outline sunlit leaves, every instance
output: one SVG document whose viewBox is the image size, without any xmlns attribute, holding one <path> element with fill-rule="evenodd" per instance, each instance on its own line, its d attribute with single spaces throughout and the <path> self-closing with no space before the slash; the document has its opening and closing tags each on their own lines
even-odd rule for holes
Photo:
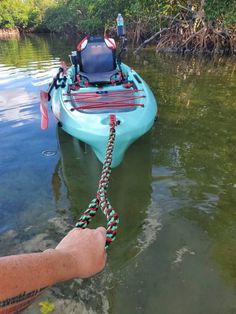
<svg viewBox="0 0 236 314">
<path fill-rule="evenodd" d="M 54 3 L 54 0 L 43 0 L 39 1 L 33 0 L 0 0 L 0 28 L 12 28 L 17 27 L 23 29 L 35 28 L 39 26 L 42 22 L 44 17 L 44 13 L 46 9 Z"/>
<path fill-rule="evenodd" d="M 122 13 L 126 22 L 126 29 L 138 33 L 140 38 L 141 34 L 148 34 L 168 26 L 175 17 L 180 15 L 184 12 L 196 12 L 198 15 L 203 7 L 203 18 L 207 21 L 215 21 L 222 26 L 233 26 L 236 22 L 236 2 L 231 0 L 147 0 L 138 0 L 134 1 L 130 0 L 55 0 L 0 0 L 0 28 L 10 28 L 17 27 L 22 29 L 33 28 L 40 26 L 54 32 L 70 32 L 72 30 L 80 33 L 103 32 L 104 28 L 109 29 L 114 29 L 115 25 L 115 20 L 118 13 Z"/>
</svg>

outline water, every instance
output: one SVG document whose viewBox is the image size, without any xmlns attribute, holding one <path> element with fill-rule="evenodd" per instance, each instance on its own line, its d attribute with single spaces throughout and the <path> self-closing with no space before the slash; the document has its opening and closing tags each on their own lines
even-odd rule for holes
<svg viewBox="0 0 236 314">
<path fill-rule="evenodd" d="M 84 280 L 76 280 L 56 285 L 50 289 L 28 309 L 25 313 L 40 313 L 39 301 L 49 301 L 55 305 L 57 313 L 104 313 L 213 314 L 236 313 L 236 126 L 235 122 L 236 100 L 236 67 L 234 58 L 209 58 L 155 55 L 154 50 L 148 50 L 135 58 L 130 52 L 125 61 L 139 72 L 151 87 L 159 101 L 160 109 L 160 120 L 149 133 L 135 143 L 127 152 L 121 165 L 113 170 L 109 191 L 111 203 L 116 208 L 121 220 L 118 236 L 109 253 L 108 264 L 104 272 L 93 278 Z M 75 41 L 47 36 L 31 36 L 20 40 L 15 39 L 0 41 L 0 144 L 0 174 L 1 178 L 0 199 L 0 255 L 37 251 L 54 246 L 79 217 L 95 194 L 101 170 L 101 166 L 89 148 L 70 137 L 57 127 L 51 115 L 49 130 L 40 131 L 39 91 L 47 87 L 58 67 L 60 58 L 68 60 L 67 55 L 75 45 Z M 92 227 L 105 223 L 104 217 L 100 213 L 94 220 Z"/>
</svg>

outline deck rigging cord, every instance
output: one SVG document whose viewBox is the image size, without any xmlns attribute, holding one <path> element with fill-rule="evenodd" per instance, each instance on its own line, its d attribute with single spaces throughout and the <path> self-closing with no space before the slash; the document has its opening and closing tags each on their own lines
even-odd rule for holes
<svg viewBox="0 0 236 314">
<path fill-rule="evenodd" d="M 106 240 L 105 249 L 107 250 L 112 241 L 114 241 L 116 236 L 119 220 L 118 216 L 114 209 L 111 205 L 108 199 L 107 195 L 107 191 L 109 183 L 111 172 L 112 154 L 114 149 L 116 130 L 116 126 L 118 125 L 118 121 L 116 121 L 116 115 L 110 115 L 110 129 L 108 141 L 106 149 L 105 158 L 103 165 L 101 177 L 98 188 L 96 197 L 90 203 L 87 208 L 78 221 L 75 226 L 81 228 L 86 228 L 89 223 L 93 218 L 97 212 L 100 207 L 107 219 L 107 223 Z"/>
<path fill-rule="evenodd" d="M 71 94 L 72 93 L 66 93 L 62 95 L 71 97 L 63 101 L 66 103 L 70 103 L 79 104 L 79 106 L 74 107 L 70 109 L 71 111 L 88 109 L 90 110 L 94 109 L 111 108 L 118 107 L 116 108 L 125 107 L 144 107 L 144 104 L 134 102 L 138 99 L 142 99 L 145 98 L 145 95 L 134 95 L 134 94 L 143 90 L 132 89 L 134 90 L 124 90 L 108 91 L 86 92 L 75 93 Z"/>
</svg>

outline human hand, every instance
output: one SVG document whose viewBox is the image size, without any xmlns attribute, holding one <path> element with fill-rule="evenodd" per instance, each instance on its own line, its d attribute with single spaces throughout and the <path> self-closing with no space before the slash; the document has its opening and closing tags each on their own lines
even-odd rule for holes
<svg viewBox="0 0 236 314">
<path fill-rule="evenodd" d="M 105 251 L 106 235 L 106 228 L 100 227 L 96 229 L 87 229 L 75 228 L 70 231 L 60 242 L 54 250 L 61 254 L 59 256 L 66 259 L 66 265 L 70 264 L 69 265 L 70 278 L 84 278 L 92 276 L 101 271 L 105 266 L 107 255 Z"/>
</svg>

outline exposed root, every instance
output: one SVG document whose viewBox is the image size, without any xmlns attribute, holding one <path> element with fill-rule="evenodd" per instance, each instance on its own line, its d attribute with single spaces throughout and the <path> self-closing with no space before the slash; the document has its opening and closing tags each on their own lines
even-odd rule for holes
<svg viewBox="0 0 236 314">
<path fill-rule="evenodd" d="M 232 54 L 236 53 L 236 37 L 235 32 L 223 28 L 215 22 L 205 22 L 204 13 L 202 7 L 198 12 L 183 8 L 183 11 L 172 19 L 169 26 L 156 33 L 151 37 L 143 42 L 135 51 L 136 53 L 147 44 L 151 42 L 153 39 L 157 39 L 156 51 L 159 52 L 166 51 L 171 52 L 190 53 L 197 54 L 195 53 L 228 54 Z"/>
</svg>

